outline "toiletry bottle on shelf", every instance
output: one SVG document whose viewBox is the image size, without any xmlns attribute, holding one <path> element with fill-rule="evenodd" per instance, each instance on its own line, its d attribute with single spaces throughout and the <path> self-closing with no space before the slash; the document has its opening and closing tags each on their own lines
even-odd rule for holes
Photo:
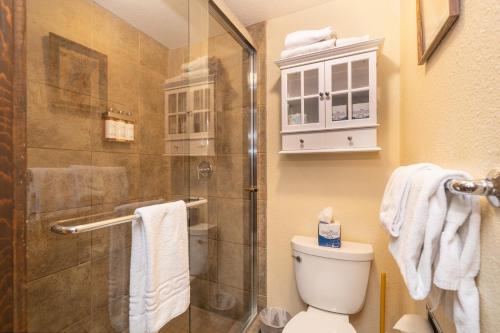
<svg viewBox="0 0 500 333">
<path fill-rule="evenodd" d="M 134 140 L 134 134 L 135 126 L 133 122 L 131 121 L 126 121 L 126 140 L 130 142 L 133 142 Z"/>
</svg>

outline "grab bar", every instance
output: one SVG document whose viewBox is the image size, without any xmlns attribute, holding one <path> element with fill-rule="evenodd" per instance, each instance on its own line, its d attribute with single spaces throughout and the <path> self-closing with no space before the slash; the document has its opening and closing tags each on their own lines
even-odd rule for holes
<svg viewBox="0 0 500 333">
<path fill-rule="evenodd" d="M 486 179 L 480 180 L 461 180 L 453 179 L 449 180 L 445 183 L 445 187 L 450 193 L 457 194 L 465 194 L 487 196 L 488 199 L 491 205 L 495 207 L 500 207 L 500 169 L 493 169 L 487 175 Z"/>
<path fill-rule="evenodd" d="M 122 224 L 130 222 L 133 220 L 140 218 L 140 216 L 136 214 L 113 218 L 95 222 L 77 225 L 62 225 L 69 222 L 74 221 L 74 219 L 61 220 L 51 227 L 51 231 L 58 234 L 78 234 L 101 229 Z M 186 208 L 193 208 L 207 203 L 209 201 L 204 198 L 197 198 L 192 201 L 186 202 Z"/>
</svg>

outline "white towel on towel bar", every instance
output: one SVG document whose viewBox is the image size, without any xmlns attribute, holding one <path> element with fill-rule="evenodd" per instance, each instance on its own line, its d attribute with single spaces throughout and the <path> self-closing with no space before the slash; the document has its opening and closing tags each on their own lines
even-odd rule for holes
<svg viewBox="0 0 500 333">
<path fill-rule="evenodd" d="M 392 237 L 399 237 L 400 229 L 407 217 L 412 218 L 406 215 L 406 207 L 408 200 L 408 195 L 410 190 L 412 177 L 420 170 L 438 168 L 437 166 L 429 163 L 420 163 L 406 166 L 402 166 L 395 169 L 388 181 L 385 189 L 380 211 L 380 219 L 382 224 Z"/>
<path fill-rule="evenodd" d="M 190 288 L 188 246 L 187 217 L 186 207 L 183 201 L 162 204 L 139 208 L 135 212 L 142 217 L 132 222 L 132 241 L 130 275 L 130 311 L 129 315 L 130 333 L 149 333 L 158 332 L 167 322 L 186 311 L 190 303 Z"/>
<path fill-rule="evenodd" d="M 335 39 L 330 39 L 328 40 L 327 40 L 308 45 L 295 48 L 287 50 L 287 49 L 282 51 L 281 53 L 281 57 L 282 59 L 296 56 L 325 50 L 333 48 L 335 45 Z"/>
<path fill-rule="evenodd" d="M 286 50 L 294 49 L 295 48 L 312 44 L 322 41 L 330 39 L 335 36 L 334 35 L 331 25 L 322 29 L 310 30 L 303 30 L 290 33 L 285 37 L 284 45 Z"/>
<path fill-rule="evenodd" d="M 479 271 L 479 242 L 480 214 L 478 200 L 476 196 L 450 194 L 445 191 L 445 182 L 449 179 L 471 179 L 468 174 L 458 171 L 437 168 L 433 169 L 420 169 L 413 178 L 408 201 L 415 204 L 408 205 L 406 213 L 413 218 L 407 218 L 401 228 L 399 237 L 391 237 L 389 248 L 399 267 L 410 294 L 416 300 L 422 300 L 429 296 L 432 285 L 445 290 L 450 290 L 455 293 L 453 300 L 453 317 L 458 333 L 473 332 L 479 332 L 479 298 L 474 279 Z"/>
</svg>

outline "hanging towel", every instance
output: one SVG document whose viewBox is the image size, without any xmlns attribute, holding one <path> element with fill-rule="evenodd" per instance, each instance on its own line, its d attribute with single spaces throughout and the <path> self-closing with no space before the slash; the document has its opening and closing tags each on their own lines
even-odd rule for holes
<svg viewBox="0 0 500 333">
<path fill-rule="evenodd" d="M 440 241 L 438 254 L 435 263 L 435 268 L 433 280 L 434 285 L 443 293 L 442 299 L 448 300 L 444 305 L 445 311 L 455 322 L 457 333 L 474 332 L 480 332 L 479 319 L 479 293 L 475 281 L 480 269 L 480 227 L 481 219 L 479 198 L 476 196 L 455 194 L 449 197 L 449 207 Z M 457 172 L 454 178 L 458 179 L 471 180 L 469 174 Z M 432 305 L 436 308 L 439 304 L 439 300 Z"/>
<path fill-rule="evenodd" d="M 369 35 L 364 35 L 362 36 L 356 37 L 342 38 L 338 38 L 336 41 L 336 47 L 340 47 L 344 46 L 358 43 L 367 41 L 371 38 L 370 37 Z"/>
<path fill-rule="evenodd" d="M 385 229 L 394 237 L 398 237 L 401 227 L 404 222 L 407 215 L 405 215 L 408 196 L 410 190 L 412 177 L 420 170 L 438 168 L 434 165 L 429 163 L 420 163 L 396 168 L 392 174 L 386 186 L 380 210 L 380 220 Z"/>
<path fill-rule="evenodd" d="M 333 48 L 335 45 L 335 39 L 331 39 L 327 40 L 308 45 L 295 48 L 287 50 L 283 50 L 281 53 L 281 57 L 282 59 L 296 56 L 325 50 Z"/>
<path fill-rule="evenodd" d="M 132 241 L 130 275 L 130 311 L 129 315 L 130 333 L 149 333 L 158 332 L 167 322 L 186 311 L 190 303 L 190 287 L 188 253 L 187 215 L 185 203 L 181 200 L 173 203 L 168 203 L 139 208 L 135 212 L 142 218 L 132 222 Z"/>
<path fill-rule="evenodd" d="M 433 168 L 420 170 L 413 176 L 408 202 L 413 204 L 407 206 L 406 214 L 410 216 L 401 227 L 399 237 L 391 237 L 389 248 L 398 265 L 411 297 L 416 300 L 422 300 L 429 296 L 433 284 L 438 288 L 452 292 L 453 316 L 458 333 L 479 332 L 479 302 L 479 297 L 476 285 L 474 280 L 479 271 L 479 234 L 480 214 L 478 197 L 450 194 L 445 191 L 445 182 L 450 179 L 471 179 L 469 175 L 460 171 Z"/>
<path fill-rule="evenodd" d="M 331 39 L 334 35 L 331 25 L 322 29 L 314 30 L 303 30 L 294 32 L 287 35 L 285 39 L 285 50 L 288 50 L 326 40 Z"/>
</svg>

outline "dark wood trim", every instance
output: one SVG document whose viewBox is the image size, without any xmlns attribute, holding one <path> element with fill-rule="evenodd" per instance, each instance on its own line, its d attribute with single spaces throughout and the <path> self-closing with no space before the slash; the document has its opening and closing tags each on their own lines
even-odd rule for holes
<svg viewBox="0 0 500 333">
<path fill-rule="evenodd" d="M 13 0 L 0 0 L 0 41 L 1 45 L 0 54 L 0 296 L 0 332 L 12 332 L 14 328 L 14 248 L 13 244 L 14 234 L 13 222 L 14 216 L 14 174 L 13 151 L 13 109 L 14 99 L 13 95 L 14 73 L 14 6 Z"/>
<path fill-rule="evenodd" d="M 26 292 L 26 239 L 25 232 L 26 220 L 25 216 L 26 212 L 26 197 L 27 143 L 26 127 L 27 111 L 27 107 L 26 86 L 27 82 L 26 67 L 26 0 L 14 0 L 14 86 L 13 90 L 14 102 L 13 108 L 14 116 L 13 136 L 14 140 L 13 150 L 14 164 L 14 175 L 15 179 L 14 188 L 14 237 L 13 241 L 14 249 L 14 332 L 23 332 L 27 331 Z"/>
<path fill-rule="evenodd" d="M 25 268 L 24 211 L 26 198 L 24 189 L 25 159 L 26 154 L 25 135 L 26 96 L 25 85 L 25 53 L 24 49 L 25 31 L 25 0 L 0 0 L 0 40 L 2 48 L 0 50 L 0 332 L 14 332 L 25 331 L 25 290 L 24 286 Z"/>
<path fill-rule="evenodd" d="M 447 19 L 433 40 L 427 45 L 424 34 L 423 29 L 422 15 L 420 1 L 422 0 L 416 0 L 417 33 L 417 43 L 418 61 L 418 65 L 422 65 L 428 60 L 454 24 L 457 20 L 459 16 L 460 10 L 460 0 L 449 0 L 449 15 Z"/>
</svg>

